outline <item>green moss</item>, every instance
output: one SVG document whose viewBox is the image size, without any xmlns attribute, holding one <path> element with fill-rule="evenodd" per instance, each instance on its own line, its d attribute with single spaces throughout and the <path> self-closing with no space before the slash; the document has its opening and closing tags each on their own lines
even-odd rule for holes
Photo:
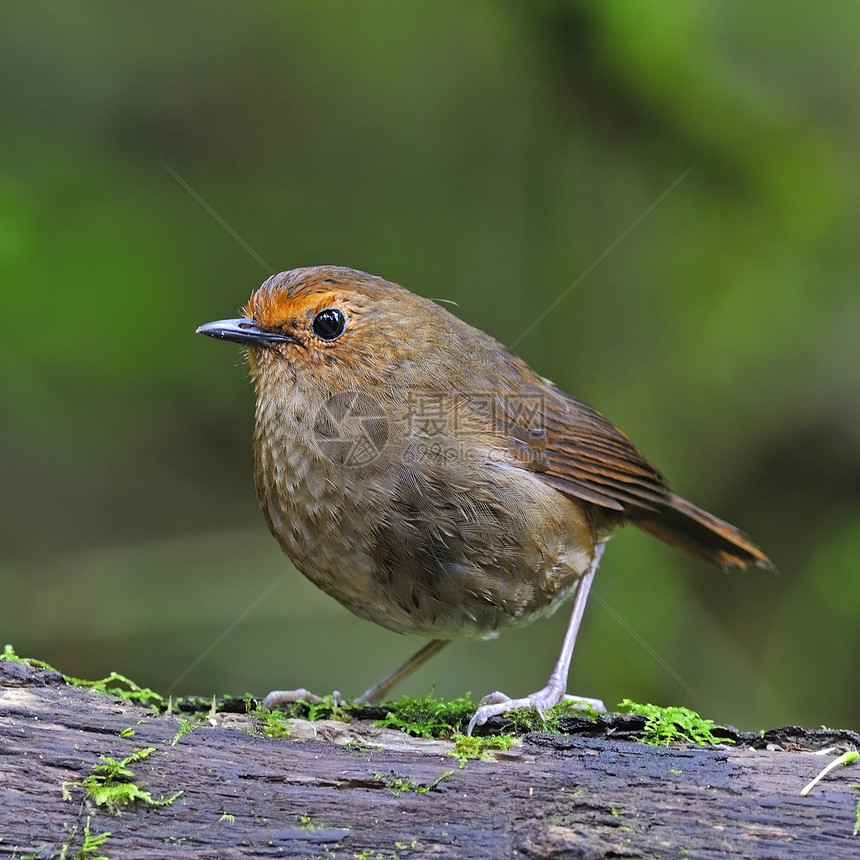
<svg viewBox="0 0 860 860">
<path fill-rule="evenodd" d="M 391 770 L 389 773 L 374 772 L 373 777 L 379 781 L 394 793 L 403 792 L 409 792 L 421 794 L 428 792 L 435 788 L 439 783 L 453 775 L 454 771 L 447 771 L 441 774 L 437 779 L 430 783 L 420 783 L 410 778 L 400 776 Z"/>
<path fill-rule="evenodd" d="M 395 841 L 394 845 L 395 851 L 388 851 L 372 849 L 367 849 L 361 852 L 353 854 L 354 860 L 400 860 L 400 852 L 405 851 L 414 851 L 418 845 L 418 840 L 414 837 L 410 842 L 400 841 Z"/>
<path fill-rule="evenodd" d="M 299 828 L 309 831 L 314 831 L 326 829 L 329 829 L 329 825 L 316 820 L 308 813 L 302 813 L 295 816 L 296 822 Z M 350 828 L 340 828 L 348 831 Z"/>
<path fill-rule="evenodd" d="M 93 689 L 101 693 L 121 698 L 135 703 L 149 706 L 155 710 L 163 710 L 165 706 L 164 697 L 147 687 L 141 687 L 126 677 L 116 672 L 112 672 L 106 677 L 99 680 L 91 681 L 64 675 L 65 679 L 70 685 Z"/>
<path fill-rule="evenodd" d="M 11 856 L 11 860 L 110 860 L 106 856 L 98 853 L 111 834 L 108 830 L 97 834 L 91 833 L 90 826 L 91 818 L 87 817 L 83 830 L 83 840 L 77 851 L 73 855 L 74 846 L 78 838 L 78 826 L 66 824 L 65 828 L 68 836 L 54 848 L 40 850 L 37 854 L 19 855 L 16 850 Z"/>
<path fill-rule="evenodd" d="M 249 713 L 254 722 L 255 728 L 265 736 L 273 739 L 289 737 L 290 732 L 286 722 L 286 715 L 279 709 L 271 711 L 261 708 L 253 710 Z"/>
<path fill-rule="evenodd" d="M 82 846 L 74 855 L 73 860 L 108 860 L 106 856 L 97 853 L 101 847 L 111 835 L 110 831 L 106 831 L 99 834 L 92 834 L 90 831 L 90 818 L 88 817 L 85 823 L 83 832 L 84 840 Z"/>
<path fill-rule="evenodd" d="M 451 754 L 458 759 L 461 769 L 469 759 L 485 759 L 490 758 L 487 754 L 489 750 L 509 750 L 515 742 L 515 737 L 509 734 L 494 736 L 470 736 L 458 733 L 454 735 L 454 749 Z"/>
<path fill-rule="evenodd" d="M 9 660 L 15 662 L 19 662 L 27 665 L 52 671 L 56 671 L 53 667 L 44 661 L 33 658 L 28 658 L 20 657 L 14 650 L 13 646 L 6 644 L 0 656 L 0 660 Z"/>
<path fill-rule="evenodd" d="M 141 803 L 147 806 L 158 807 L 171 804 L 182 794 L 181 790 L 168 798 L 157 799 L 134 782 L 134 774 L 128 765 L 144 760 L 155 751 L 155 747 L 145 747 L 118 761 L 107 756 L 100 756 L 101 763 L 92 766 L 93 773 L 78 783 L 65 783 L 63 787 L 64 799 L 71 800 L 68 787 L 80 787 L 85 790 L 90 800 L 97 806 L 104 806 L 113 814 L 119 814 L 122 807 L 135 803 Z"/>
<path fill-rule="evenodd" d="M 420 698 L 405 697 L 384 703 L 380 706 L 386 713 L 385 717 L 375 722 L 378 727 L 395 728 L 414 736 L 426 738 L 449 738 L 463 730 L 475 712 L 476 704 L 468 697 L 457 698 L 447 702 L 435 699 L 431 694 Z"/>
<path fill-rule="evenodd" d="M 323 697 L 317 702 L 307 703 L 308 711 L 307 719 L 311 721 L 315 721 L 327 719 L 338 719 L 343 715 L 344 711 L 343 707 L 333 699 L 330 694 Z"/>
<path fill-rule="evenodd" d="M 715 736 L 712 731 L 719 726 L 712 721 L 705 719 L 695 712 L 683 707 L 660 707 L 649 704 L 637 703 L 625 698 L 618 707 L 623 713 L 644 715 L 647 719 L 642 734 L 637 740 L 643 743 L 655 746 L 668 746 L 676 741 L 701 745 L 710 745 L 734 742 L 729 739 Z"/>
<path fill-rule="evenodd" d="M 543 717 L 532 706 L 513 710 L 503 715 L 506 730 L 518 735 L 534 732 L 547 732 L 557 734 L 564 733 L 563 719 L 574 713 L 578 716 L 596 720 L 600 714 L 591 707 L 582 707 L 582 704 L 572 700 L 566 700 L 559 703 L 545 713 Z"/>
<path fill-rule="evenodd" d="M 90 688 L 102 693 L 149 706 L 157 710 L 164 710 L 164 700 L 162 696 L 149 688 L 141 687 L 126 677 L 116 672 L 112 672 L 103 679 L 92 681 L 78 678 L 60 673 L 69 685 Z M 24 658 L 17 655 L 12 646 L 7 644 L 0 655 L 0 659 L 10 660 L 27 665 L 52 671 L 59 671 L 44 661 L 32 658 Z"/>
<path fill-rule="evenodd" d="M 15 652 L 13 646 L 7 643 L 4 647 L 3 651 L 0 655 L 0 660 L 4 659 L 9 660 L 15 662 L 20 662 L 20 658 L 18 656 Z"/>
<path fill-rule="evenodd" d="M 196 726 L 195 721 L 185 718 L 180 721 L 179 728 L 170 743 L 171 746 L 175 746 L 183 736 L 193 731 Z"/>
</svg>

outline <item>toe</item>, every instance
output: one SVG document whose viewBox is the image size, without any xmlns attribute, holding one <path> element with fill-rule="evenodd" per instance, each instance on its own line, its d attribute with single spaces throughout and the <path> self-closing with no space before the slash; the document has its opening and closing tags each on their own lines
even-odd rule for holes
<svg viewBox="0 0 860 860">
<path fill-rule="evenodd" d="M 512 701 L 510 697 L 499 691 L 495 691 L 482 697 L 479 703 L 479 706 L 499 704 Z"/>
<path fill-rule="evenodd" d="M 262 705 L 265 708 L 271 710 L 281 704 L 293 704 L 300 701 L 308 702 L 313 704 L 322 701 L 321 697 L 303 688 L 293 690 L 276 690 L 269 693 L 263 700 Z"/>
</svg>

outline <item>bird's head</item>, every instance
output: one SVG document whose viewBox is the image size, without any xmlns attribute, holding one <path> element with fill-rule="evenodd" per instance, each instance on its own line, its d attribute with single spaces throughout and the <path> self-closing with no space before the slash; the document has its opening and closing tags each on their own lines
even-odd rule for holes
<svg viewBox="0 0 860 860">
<path fill-rule="evenodd" d="M 321 389 L 329 393 L 370 388 L 421 385 L 443 369 L 439 365 L 456 360 L 458 334 L 469 327 L 437 305 L 381 278 L 352 269 L 328 266 L 296 269 L 272 276 L 252 294 L 241 318 L 215 321 L 199 327 L 196 332 L 244 345 L 248 350 L 252 373 L 259 385 L 284 384 Z"/>
</svg>

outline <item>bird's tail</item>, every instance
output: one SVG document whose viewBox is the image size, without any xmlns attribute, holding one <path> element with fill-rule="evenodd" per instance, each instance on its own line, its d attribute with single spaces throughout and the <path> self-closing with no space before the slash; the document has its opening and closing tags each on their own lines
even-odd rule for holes
<svg viewBox="0 0 860 860">
<path fill-rule="evenodd" d="M 749 565 L 770 569 L 774 567 L 773 563 L 754 543 L 735 527 L 701 509 L 679 496 L 672 493 L 667 501 L 667 507 L 654 519 L 636 520 L 636 524 L 656 537 L 694 557 L 725 567 L 745 567 Z"/>
</svg>

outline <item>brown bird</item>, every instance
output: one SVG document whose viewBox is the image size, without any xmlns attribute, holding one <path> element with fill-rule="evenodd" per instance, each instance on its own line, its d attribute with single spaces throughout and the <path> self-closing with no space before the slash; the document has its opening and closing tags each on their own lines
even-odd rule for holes
<svg viewBox="0 0 860 860">
<path fill-rule="evenodd" d="M 257 495 L 271 532 L 302 574 L 354 613 L 393 631 L 431 637 L 431 642 L 357 701 L 374 702 L 454 637 L 491 637 L 504 628 L 531 622 L 573 597 L 572 613 L 560 656 L 546 687 L 520 700 L 495 692 L 483 700 L 468 729 L 512 708 L 531 706 L 542 714 L 565 697 L 570 660 L 591 582 L 612 528 L 629 521 L 690 555 L 724 567 L 772 566 L 766 555 L 736 528 L 679 497 L 625 435 L 593 408 L 554 387 L 502 344 L 430 301 L 384 279 L 347 268 L 325 266 L 292 270 L 269 278 L 251 297 L 242 318 L 207 323 L 197 332 L 246 346 L 256 391 L 256 424 L 253 447 Z M 306 691 L 275 692 L 265 699 L 269 707 Z"/>
</svg>

